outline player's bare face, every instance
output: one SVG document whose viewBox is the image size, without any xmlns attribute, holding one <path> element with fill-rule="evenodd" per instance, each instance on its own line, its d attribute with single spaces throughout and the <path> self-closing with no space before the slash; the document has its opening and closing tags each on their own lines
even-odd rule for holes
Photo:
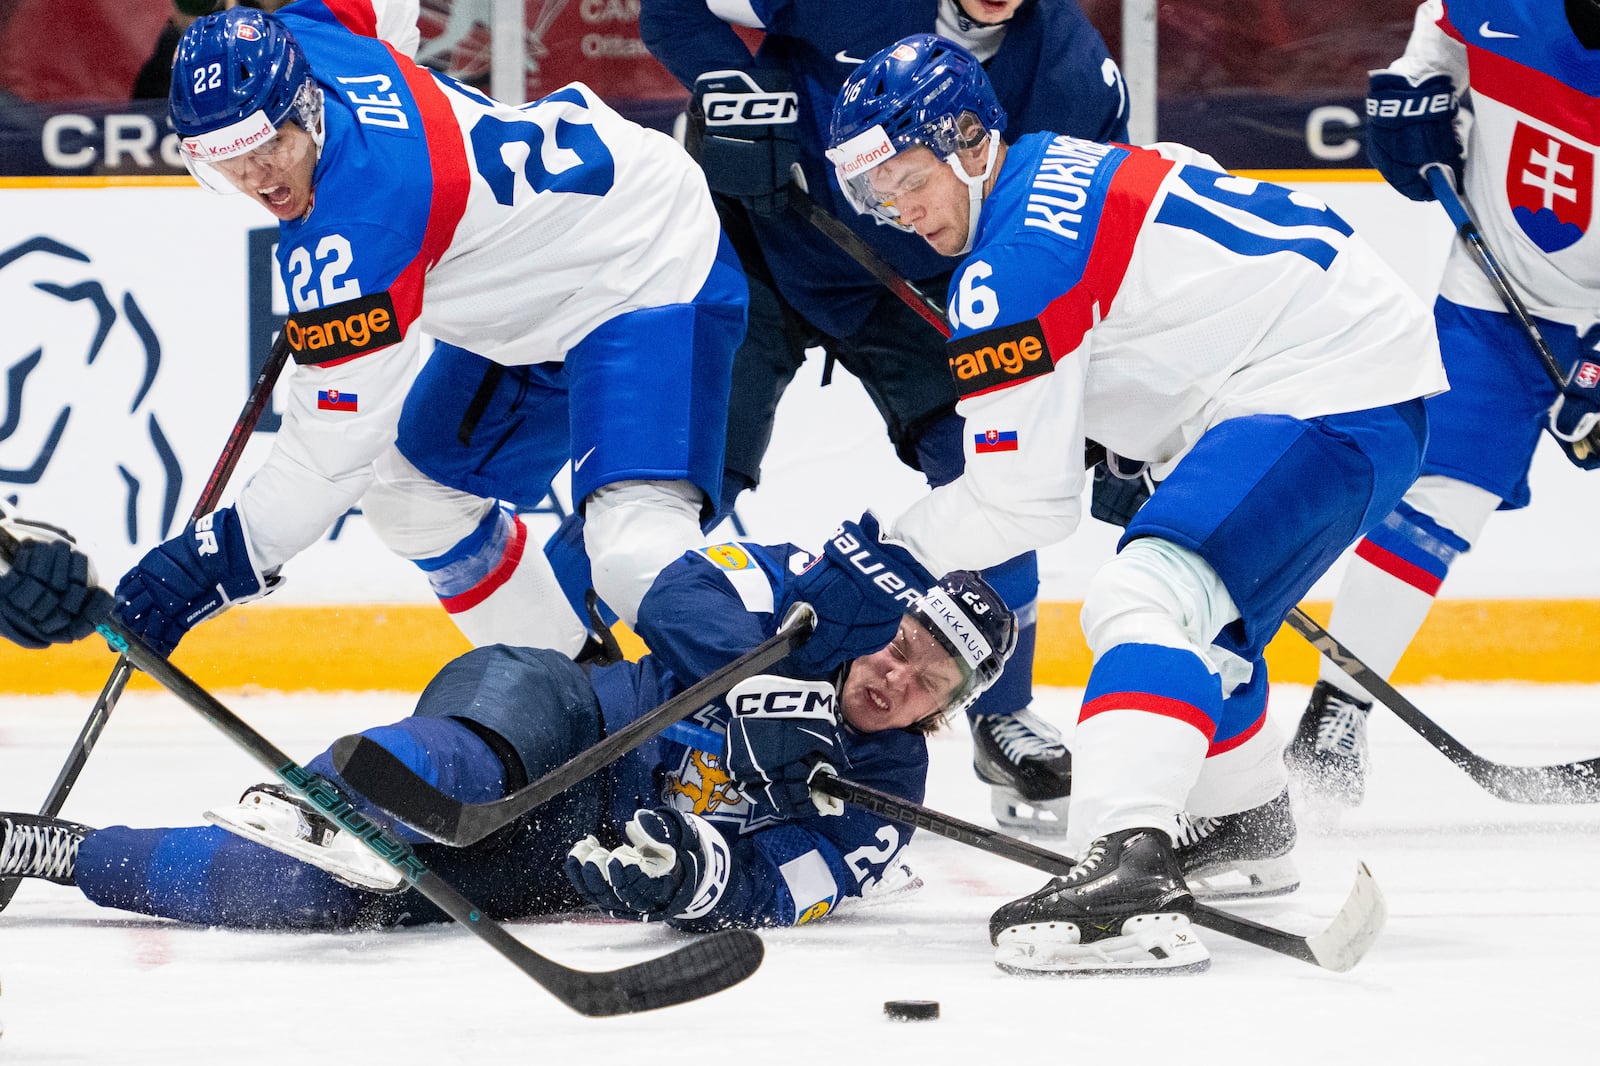
<svg viewBox="0 0 1600 1066">
<path fill-rule="evenodd" d="M 874 195 L 882 202 L 895 208 L 902 222 L 910 226 L 937 251 L 944 255 L 955 255 L 966 242 L 968 234 L 969 197 L 967 187 L 949 166 L 926 147 L 917 146 L 897 154 L 871 170 L 868 175 Z"/>
<path fill-rule="evenodd" d="M 887 648 L 854 661 L 839 697 L 845 722 L 860 732 L 869 733 L 909 726 L 940 710 L 962 680 L 961 668 L 921 624 L 908 617 L 902 619 L 899 632 Z"/>
<path fill-rule="evenodd" d="M 1013 16 L 1024 0 L 957 0 L 959 6 L 968 17 L 977 22 L 985 24 L 996 24 L 1006 22 Z"/>
<path fill-rule="evenodd" d="M 254 199 L 280 220 L 292 220 L 304 216 L 310 209 L 312 198 L 312 180 L 316 159 L 315 142 L 311 135 L 294 122 L 286 122 L 268 142 L 244 154 L 211 163 L 212 167 L 238 189 Z"/>
</svg>

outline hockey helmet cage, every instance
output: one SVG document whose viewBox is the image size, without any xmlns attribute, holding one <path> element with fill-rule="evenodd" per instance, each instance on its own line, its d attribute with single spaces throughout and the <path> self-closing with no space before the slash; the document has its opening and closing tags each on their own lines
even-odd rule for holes
<svg viewBox="0 0 1600 1066">
<path fill-rule="evenodd" d="M 311 135 L 320 149 L 324 133 L 322 92 L 313 79 L 306 55 L 289 30 L 274 18 L 256 9 L 239 7 L 211 14 L 194 22 L 180 39 L 174 60 L 168 108 L 172 124 L 181 139 L 181 155 L 193 175 L 213 191 L 232 192 L 234 187 L 210 165 L 257 149 L 271 141 L 285 121 L 294 120 Z"/>
</svg>

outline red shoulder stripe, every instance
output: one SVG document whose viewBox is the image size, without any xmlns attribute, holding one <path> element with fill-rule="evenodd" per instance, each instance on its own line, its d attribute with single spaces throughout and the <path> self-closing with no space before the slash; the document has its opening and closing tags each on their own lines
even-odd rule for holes
<svg viewBox="0 0 1600 1066">
<path fill-rule="evenodd" d="M 1140 233 L 1161 183 L 1176 164 L 1154 151 L 1132 146 L 1111 177 L 1083 273 L 1076 285 L 1048 304 L 1039 317 L 1053 362 L 1075 350 L 1117 296 Z"/>
</svg>

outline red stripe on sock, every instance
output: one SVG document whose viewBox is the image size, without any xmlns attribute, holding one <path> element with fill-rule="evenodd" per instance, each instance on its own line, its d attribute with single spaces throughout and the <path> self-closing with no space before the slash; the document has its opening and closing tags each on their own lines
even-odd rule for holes
<svg viewBox="0 0 1600 1066">
<path fill-rule="evenodd" d="M 1364 538 L 1357 546 L 1355 555 L 1384 572 L 1430 596 L 1435 596 L 1442 583 L 1442 578 L 1434 575 Z"/>
<path fill-rule="evenodd" d="M 474 586 L 461 593 L 451 597 L 440 597 L 440 603 L 449 614 L 460 613 L 479 605 L 508 581 L 522 558 L 527 538 L 526 529 L 520 518 L 513 516 L 514 533 L 500 561 L 493 570 Z"/>
<path fill-rule="evenodd" d="M 1216 724 L 1202 711 L 1190 703 L 1145 692 L 1119 692 L 1105 694 L 1083 705 L 1078 720 L 1079 724 L 1094 716 L 1107 711 L 1128 710 L 1154 714 L 1179 720 L 1196 728 L 1209 742 L 1215 732 Z"/>
</svg>

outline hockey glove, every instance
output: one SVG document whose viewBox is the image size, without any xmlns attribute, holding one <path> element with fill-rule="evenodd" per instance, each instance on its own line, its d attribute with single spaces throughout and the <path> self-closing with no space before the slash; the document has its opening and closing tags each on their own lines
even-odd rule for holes
<svg viewBox="0 0 1600 1066">
<path fill-rule="evenodd" d="M 567 878 L 583 898 L 613 916 L 652 921 L 671 919 L 698 919 L 709 915 L 723 898 L 728 883 L 731 863 L 728 846 L 717 829 L 699 816 L 669 807 L 639 810 L 624 828 L 627 844 L 608 851 L 592 834 L 577 842 L 569 852 L 564 867 Z"/>
<path fill-rule="evenodd" d="M 1149 472 L 1148 464 L 1132 461 L 1108 452 L 1092 469 L 1091 515 L 1096 519 L 1125 529 L 1152 493 L 1155 484 Z"/>
<path fill-rule="evenodd" d="M 183 533 L 151 549 L 118 583 L 116 613 L 123 623 L 153 649 L 166 656 L 195 624 L 231 606 L 268 594 L 281 583 L 280 577 L 262 575 L 251 559 L 244 528 L 235 508 L 223 508 L 192 523 Z"/>
<path fill-rule="evenodd" d="M 849 766 L 840 735 L 834 686 L 826 682 L 805 682 L 772 675 L 756 675 L 731 688 L 726 701 L 733 712 L 727 728 L 723 752 L 723 766 L 743 793 L 784 820 L 843 813 L 843 803 L 834 798 L 812 793 L 808 782 L 820 769 L 836 775 Z"/>
<path fill-rule="evenodd" d="M 1413 201 L 1431 201 L 1435 198 L 1420 168 L 1432 163 L 1444 164 L 1452 170 L 1457 189 L 1461 186 L 1463 155 L 1454 125 L 1457 108 L 1453 83 L 1447 75 L 1435 75 L 1414 86 L 1407 77 L 1381 71 L 1371 75 L 1366 103 L 1367 121 L 1366 147 L 1369 159 L 1391 185 Z"/>
<path fill-rule="evenodd" d="M 870 511 L 863 514 L 860 523 L 845 521 L 829 540 L 822 554 L 788 584 L 777 614 L 782 618 L 796 601 L 813 606 L 819 621 L 807 644 L 786 658 L 783 672 L 811 678 L 827 678 L 844 663 L 881 650 L 896 636 L 901 616 L 936 580 L 905 547 L 882 536 L 876 517 Z"/>
<path fill-rule="evenodd" d="M 1551 430 L 1572 462 L 1585 470 L 1600 467 L 1600 364 L 1580 358 L 1572 365 L 1561 393 L 1550 410 L 1549 421 Z"/>
<path fill-rule="evenodd" d="M 697 154 L 711 191 L 738 198 L 749 210 L 762 215 L 774 214 L 785 207 L 792 166 L 800 160 L 795 130 L 799 103 L 786 74 L 775 70 L 756 71 L 726 70 L 704 73 L 696 80 L 691 120 L 704 127 Z"/>
<path fill-rule="evenodd" d="M 41 649 L 53 643 L 68 643 L 87 637 L 110 612 L 113 598 L 98 585 L 94 569 L 87 557 L 75 548 L 71 536 L 54 527 L 12 519 L 3 521 L 5 529 L 20 542 L 10 566 L 0 561 L 0 635 L 28 649 Z"/>
</svg>

